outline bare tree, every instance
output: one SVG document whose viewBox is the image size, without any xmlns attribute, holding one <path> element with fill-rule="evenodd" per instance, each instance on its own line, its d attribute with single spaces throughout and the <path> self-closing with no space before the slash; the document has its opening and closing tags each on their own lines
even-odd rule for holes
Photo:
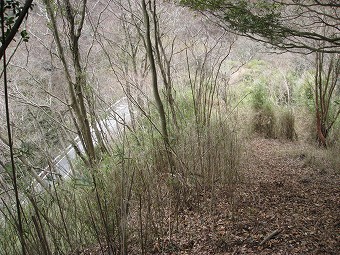
<svg viewBox="0 0 340 255">
<path fill-rule="evenodd" d="M 89 91 L 86 71 L 82 63 L 79 43 L 85 19 L 87 2 L 86 0 L 79 2 L 77 8 L 68 0 L 59 1 L 55 4 L 48 0 L 44 0 L 44 2 L 49 19 L 51 23 L 54 38 L 58 51 L 58 56 L 63 65 L 65 74 L 68 84 L 70 99 L 69 107 L 72 118 L 77 129 L 78 134 L 84 146 L 86 154 L 88 157 L 88 164 L 93 165 L 96 159 L 94 144 L 91 132 L 91 127 L 89 117 L 89 111 L 93 114 L 92 102 L 87 91 Z M 55 8 L 62 10 L 61 22 L 64 24 L 62 30 L 58 24 Z M 65 32 L 69 39 L 65 39 L 67 43 L 63 45 L 63 41 L 62 37 Z M 67 51 L 72 55 L 71 60 L 67 55 Z"/>
<path fill-rule="evenodd" d="M 170 147 L 170 143 L 167 124 L 166 114 L 164 109 L 164 105 L 161 98 L 159 91 L 158 77 L 157 73 L 156 64 L 151 37 L 151 25 L 149 12 L 145 0 L 141 0 L 144 19 L 144 25 L 146 30 L 145 34 L 146 48 L 147 53 L 150 64 L 152 83 L 153 92 L 155 101 L 157 106 L 161 124 L 161 129 L 162 135 L 165 145 L 167 149 L 167 154 L 171 165 L 173 168 L 173 161 L 171 152 Z M 155 0 L 153 3 L 153 11 L 155 11 L 156 5 Z M 149 4 L 151 8 L 151 1 Z"/>
<path fill-rule="evenodd" d="M 19 196 L 19 192 L 17 178 L 17 169 L 14 160 L 13 141 L 10 121 L 9 110 L 8 83 L 7 76 L 7 65 L 6 50 L 9 45 L 18 31 L 22 22 L 27 14 L 32 3 L 32 0 L 27 0 L 23 8 L 21 8 L 19 2 L 15 5 L 11 5 L 11 1 L 7 1 L 6 6 L 4 1 L 1 1 L 0 6 L 0 14 L 1 36 L 1 40 L 0 57 L 3 61 L 3 70 L 2 72 L 4 84 L 4 97 L 5 101 L 6 123 L 8 138 L 8 144 L 10 153 L 11 165 L 12 176 L 11 177 L 15 196 L 15 200 L 17 219 L 14 221 L 18 231 L 19 239 L 21 244 L 22 250 L 22 254 L 25 255 L 27 252 L 26 247 L 25 234 L 23 228 L 23 224 L 21 210 L 21 204 Z M 6 9 L 11 9 L 15 15 L 14 18 L 6 16 Z M 24 35 L 25 38 L 25 34 L 21 34 Z"/>
</svg>

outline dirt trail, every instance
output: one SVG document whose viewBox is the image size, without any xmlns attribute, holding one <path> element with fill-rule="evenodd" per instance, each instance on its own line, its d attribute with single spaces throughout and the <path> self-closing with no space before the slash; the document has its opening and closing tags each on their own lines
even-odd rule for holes
<svg viewBox="0 0 340 255">
<path fill-rule="evenodd" d="M 211 254 L 253 254 L 292 255 L 299 254 L 303 255 L 330 254 L 336 255 L 340 254 L 340 178 L 339 171 L 319 164 L 315 164 L 310 149 L 297 142 L 283 142 L 260 138 L 255 138 L 247 144 L 247 153 L 242 164 L 244 178 L 233 193 L 225 188 L 214 192 L 214 202 L 207 198 L 208 194 L 202 195 L 202 200 L 199 207 L 185 210 L 180 214 L 178 231 L 154 244 L 153 250 L 150 254 L 188 254 L 192 255 Z M 130 254 L 140 254 L 140 249 L 136 246 L 136 252 Z M 85 254 L 99 254 L 90 252 Z"/>
<path fill-rule="evenodd" d="M 209 201 L 204 202 L 199 208 L 210 208 L 210 209 L 186 211 L 181 217 L 179 233 L 174 235 L 170 244 L 162 251 L 154 252 L 160 254 L 295 254 L 340 254 L 340 183 L 339 174 L 333 169 L 321 168 L 323 169 L 314 168 L 311 160 L 302 152 L 307 150 L 297 143 L 257 138 L 251 141 L 248 145 L 247 161 L 242 166 L 245 175 L 244 183 L 237 188 L 232 201 L 226 197 L 231 194 L 227 191 L 218 191 L 215 207 L 209 207 Z"/>
</svg>

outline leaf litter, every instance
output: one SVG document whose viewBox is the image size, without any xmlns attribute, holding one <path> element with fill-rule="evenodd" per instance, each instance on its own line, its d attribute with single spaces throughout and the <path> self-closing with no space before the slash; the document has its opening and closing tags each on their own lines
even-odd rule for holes
<svg viewBox="0 0 340 255">
<path fill-rule="evenodd" d="M 325 160 L 323 167 L 314 164 L 307 155 L 309 148 L 305 148 L 302 143 L 260 138 L 255 138 L 248 142 L 246 155 L 241 167 L 243 177 L 233 190 L 223 187 L 216 188 L 214 195 L 208 194 L 202 194 L 198 206 L 185 209 L 180 212 L 177 230 L 154 243 L 148 254 L 214 254 L 218 255 L 239 254 L 274 254 L 281 255 L 309 254 L 313 255 L 324 254 L 335 255 L 340 254 L 340 188 L 339 170 L 328 166 Z M 139 247 L 133 247 L 128 254 L 140 254 Z M 89 251 L 81 254 L 101 254 L 101 252 Z"/>
</svg>

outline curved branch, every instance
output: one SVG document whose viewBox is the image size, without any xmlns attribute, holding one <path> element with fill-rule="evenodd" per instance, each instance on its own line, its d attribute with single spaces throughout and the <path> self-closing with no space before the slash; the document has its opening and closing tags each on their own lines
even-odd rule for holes
<svg viewBox="0 0 340 255">
<path fill-rule="evenodd" d="M 6 37 L 3 43 L 0 48 L 0 59 L 3 57 L 4 53 L 9 45 L 12 41 L 17 32 L 18 32 L 19 28 L 32 5 L 33 0 L 26 0 L 25 4 L 16 21 L 10 32 Z"/>
</svg>

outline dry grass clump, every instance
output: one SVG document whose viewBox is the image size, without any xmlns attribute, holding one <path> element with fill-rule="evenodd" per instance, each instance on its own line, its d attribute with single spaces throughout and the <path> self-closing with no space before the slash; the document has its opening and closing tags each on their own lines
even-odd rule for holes
<svg viewBox="0 0 340 255">
<path fill-rule="evenodd" d="M 284 139 L 291 140 L 291 141 L 297 139 L 297 134 L 295 128 L 295 117 L 292 109 L 282 109 L 284 110 L 280 111 L 279 112 L 277 127 L 277 132 L 279 137 Z"/>
<path fill-rule="evenodd" d="M 269 106 L 264 107 L 264 108 L 257 110 L 254 114 L 252 122 L 252 128 L 254 132 L 262 135 L 266 138 L 276 138 L 275 128 L 276 124 L 276 118 L 273 109 Z"/>
<path fill-rule="evenodd" d="M 329 159 L 335 169 L 339 172 L 340 172 L 340 156 L 339 158 L 340 152 L 340 120 L 338 120 L 338 121 L 333 127 L 330 133 L 328 138 L 329 144 Z"/>
</svg>

